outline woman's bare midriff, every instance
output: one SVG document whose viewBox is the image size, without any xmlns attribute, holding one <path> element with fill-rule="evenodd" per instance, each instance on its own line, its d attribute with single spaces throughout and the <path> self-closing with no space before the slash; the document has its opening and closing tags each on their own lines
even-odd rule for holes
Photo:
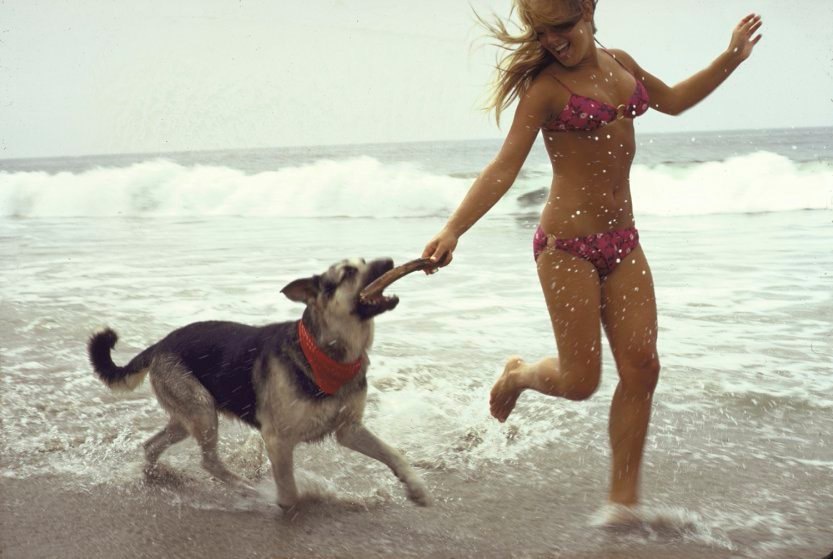
<svg viewBox="0 0 833 559">
<path fill-rule="evenodd" d="M 554 132 L 542 131 L 546 148 L 553 166 L 553 179 L 548 199 L 542 211 L 540 224 L 545 232 L 561 238 L 570 238 L 629 227 L 634 225 L 629 175 L 635 149 L 633 122 L 625 118 L 591 132 Z"/>
</svg>

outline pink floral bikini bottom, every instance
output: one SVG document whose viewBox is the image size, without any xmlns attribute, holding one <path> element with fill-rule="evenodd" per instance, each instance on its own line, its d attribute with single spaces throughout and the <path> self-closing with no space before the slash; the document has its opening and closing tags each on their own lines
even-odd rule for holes
<svg viewBox="0 0 833 559">
<path fill-rule="evenodd" d="M 594 265 L 598 272 L 601 280 L 611 273 L 619 263 L 639 245 L 639 235 L 637 229 L 633 227 L 599 233 L 587 236 L 564 239 L 557 238 L 544 232 L 539 224 L 534 236 L 533 243 L 534 257 L 536 261 L 542 252 L 546 250 L 558 249 L 588 261 Z"/>
</svg>

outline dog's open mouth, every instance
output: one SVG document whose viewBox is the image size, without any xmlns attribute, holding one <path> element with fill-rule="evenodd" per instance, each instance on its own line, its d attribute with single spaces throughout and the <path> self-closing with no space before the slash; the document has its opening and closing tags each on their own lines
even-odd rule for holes
<svg viewBox="0 0 833 559">
<path fill-rule="evenodd" d="M 398 303 L 398 298 L 394 296 L 386 296 L 381 292 L 390 283 L 382 280 L 394 267 L 392 259 L 381 259 L 370 262 L 370 268 L 368 276 L 368 283 L 361 291 L 358 298 L 357 312 L 364 319 L 368 319 L 382 313 L 394 309 Z"/>
<path fill-rule="evenodd" d="M 390 296 L 384 295 L 383 290 L 399 279 L 414 271 L 423 270 L 435 264 L 429 259 L 420 258 L 393 268 L 392 261 L 385 261 L 384 269 L 380 269 L 381 273 L 362 290 L 359 296 L 359 309 L 365 309 L 372 316 L 395 308 L 399 301 L 398 297 L 394 295 Z"/>
<path fill-rule="evenodd" d="M 359 314 L 365 318 L 369 318 L 387 311 L 392 310 L 396 307 L 399 301 L 398 297 L 394 295 L 388 296 L 379 293 L 371 296 L 359 299 Z"/>
</svg>

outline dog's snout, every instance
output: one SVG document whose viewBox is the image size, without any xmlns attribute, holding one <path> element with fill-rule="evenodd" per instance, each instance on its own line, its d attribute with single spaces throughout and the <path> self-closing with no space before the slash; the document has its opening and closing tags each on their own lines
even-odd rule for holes
<svg viewBox="0 0 833 559">
<path fill-rule="evenodd" d="M 369 275 L 374 279 L 377 277 L 390 270 L 394 268 L 394 263 L 392 258 L 380 258 L 372 261 L 368 264 Z"/>
</svg>

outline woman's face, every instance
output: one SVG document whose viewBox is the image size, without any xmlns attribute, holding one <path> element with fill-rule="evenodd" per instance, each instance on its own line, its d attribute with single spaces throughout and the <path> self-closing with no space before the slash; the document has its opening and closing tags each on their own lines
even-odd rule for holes
<svg viewBox="0 0 833 559">
<path fill-rule="evenodd" d="M 570 2 L 555 0 L 532 0 L 528 3 L 531 10 L 531 21 L 539 20 L 533 26 L 537 39 L 543 48 L 550 52 L 557 61 L 567 67 L 573 66 L 582 60 L 587 53 L 588 45 L 592 45 L 592 18 L 587 17 L 586 11 L 576 10 L 570 6 Z"/>
</svg>

